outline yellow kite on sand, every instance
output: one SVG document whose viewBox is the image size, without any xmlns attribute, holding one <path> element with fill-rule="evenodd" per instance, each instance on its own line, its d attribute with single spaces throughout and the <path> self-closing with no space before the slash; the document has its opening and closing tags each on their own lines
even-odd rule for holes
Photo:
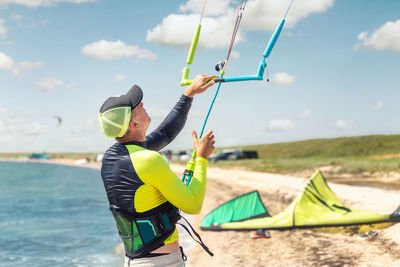
<svg viewBox="0 0 400 267">
<path fill-rule="evenodd" d="M 372 229 L 384 228 L 400 222 L 400 206 L 391 214 L 382 215 L 372 212 L 359 210 L 354 208 L 346 207 L 329 187 L 321 172 L 317 171 L 310 179 L 307 185 L 295 200 L 290 205 L 287 209 L 276 215 L 271 217 L 261 200 L 258 191 L 254 191 L 240 196 L 221 205 L 209 213 L 202 221 L 200 226 L 202 230 L 224 231 L 225 230 L 255 230 L 259 229 L 280 230 L 300 229 L 313 228 L 313 229 L 331 232 L 366 232 Z"/>
</svg>

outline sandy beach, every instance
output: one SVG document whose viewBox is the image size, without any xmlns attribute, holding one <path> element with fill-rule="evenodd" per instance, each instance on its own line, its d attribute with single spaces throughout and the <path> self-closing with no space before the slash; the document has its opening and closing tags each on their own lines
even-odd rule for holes
<svg viewBox="0 0 400 267">
<path fill-rule="evenodd" d="M 256 189 L 260 191 L 264 203 L 269 211 L 273 215 L 285 209 L 303 189 L 309 177 L 297 177 L 265 173 L 252 172 L 240 170 L 223 170 L 216 168 L 208 168 L 207 191 L 205 201 L 201 213 L 195 217 L 195 226 L 204 241 L 215 255 L 211 257 L 198 246 L 188 252 L 189 259 L 188 266 L 310 266 L 400 266 L 400 223 L 386 229 L 376 230 L 377 234 L 374 238 L 359 239 L 357 234 L 337 234 L 325 233 L 308 230 L 280 231 L 271 231 L 271 239 L 249 239 L 250 232 L 237 232 L 233 231 L 217 232 L 201 231 L 198 226 L 206 214 L 219 205 L 239 195 Z M 385 214 L 393 212 L 400 203 L 400 190 L 386 190 L 369 187 L 329 183 L 330 187 L 347 206 Z M 177 172 L 181 172 L 182 166 L 171 166 Z"/>
<path fill-rule="evenodd" d="M 200 235 L 205 243 L 216 256 L 211 257 L 198 245 L 186 252 L 188 256 L 187 266 L 315 266 L 400 266 L 400 224 L 381 230 L 376 230 L 377 236 L 362 239 L 356 234 L 333 234 L 306 230 L 282 231 L 271 231 L 272 238 L 254 240 L 249 238 L 250 232 L 237 232 L 233 231 L 217 232 L 201 231 L 199 227 L 201 220 L 209 212 L 220 204 L 244 193 L 254 190 L 259 190 L 263 201 L 271 215 L 275 214 L 285 209 L 303 189 L 309 177 L 302 177 L 246 171 L 238 169 L 230 170 L 215 168 L 208 168 L 206 197 L 201 213 L 193 217 L 193 225 Z M 329 183 L 330 187 L 347 206 L 385 214 L 393 212 L 400 205 L 400 191 L 388 188 L 384 189 L 371 187 Z M 72 161 L 63 159 L 59 160 L 44 161 L 48 163 L 52 163 L 95 168 L 100 168 L 100 163 L 76 164 Z M 172 163 L 171 168 L 180 176 L 184 166 Z"/>
</svg>

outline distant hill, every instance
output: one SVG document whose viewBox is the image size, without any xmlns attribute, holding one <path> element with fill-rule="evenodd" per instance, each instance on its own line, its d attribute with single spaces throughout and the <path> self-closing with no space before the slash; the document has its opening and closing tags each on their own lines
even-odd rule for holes
<svg viewBox="0 0 400 267">
<path fill-rule="evenodd" d="M 240 149 L 257 150 L 260 158 L 273 159 L 279 158 L 283 159 L 302 158 L 326 158 L 349 157 L 363 157 L 378 156 L 400 154 L 400 135 L 371 135 L 369 136 L 345 137 L 326 139 L 313 139 L 300 141 L 281 143 L 258 145 L 242 146 Z"/>
<path fill-rule="evenodd" d="M 253 160 L 225 161 L 217 162 L 216 165 L 229 168 L 237 166 L 250 170 L 285 173 L 289 172 L 310 171 L 317 169 L 322 168 L 327 172 L 339 174 L 346 173 L 361 174 L 383 172 L 396 172 L 400 173 L 400 135 L 371 135 L 367 136 L 345 137 L 326 139 L 313 139 L 301 141 L 271 144 L 231 147 L 235 149 L 256 150 L 259 155 L 259 159 Z"/>
</svg>

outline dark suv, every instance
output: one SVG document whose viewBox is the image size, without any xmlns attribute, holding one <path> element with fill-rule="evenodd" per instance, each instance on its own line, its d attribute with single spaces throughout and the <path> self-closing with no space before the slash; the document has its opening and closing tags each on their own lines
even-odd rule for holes
<svg viewBox="0 0 400 267">
<path fill-rule="evenodd" d="M 234 150 L 224 150 L 216 155 L 214 155 L 210 156 L 209 160 L 212 162 L 216 162 L 220 160 L 235 160 L 253 158 L 258 158 L 258 154 L 257 151 Z"/>
</svg>

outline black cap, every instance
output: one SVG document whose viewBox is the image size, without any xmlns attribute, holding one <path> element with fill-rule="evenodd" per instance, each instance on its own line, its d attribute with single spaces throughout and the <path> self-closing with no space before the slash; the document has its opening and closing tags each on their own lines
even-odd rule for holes
<svg viewBox="0 0 400 267">
<path fill-rule="evenodd" d="M 118 107 L 128 106 L 132 108 L 133 109 L 141 102 L 143 97 L 143 93 L 140 87 L 136 85 L 133 85 L 131 89 L 125 94 L 117 97 L 109 97 L 103 104 L 100 109 L 100 113 L 102 113 L 108 110 Z"/>
</svg>

